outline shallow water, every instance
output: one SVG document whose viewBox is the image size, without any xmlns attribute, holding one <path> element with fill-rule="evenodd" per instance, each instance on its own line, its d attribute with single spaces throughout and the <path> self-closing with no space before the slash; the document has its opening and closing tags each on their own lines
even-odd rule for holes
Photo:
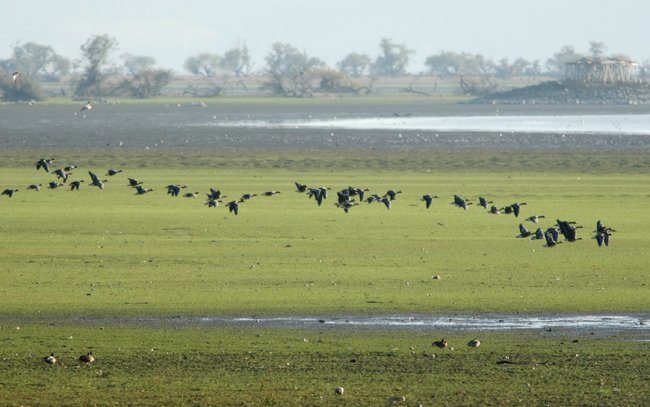
<svg viewBox="0 0 650 407">
<path fill-rule="evenodd" d="M 495 115 L 489 116 L 446 116 L 422 117 L 366 118 L 304 121 L 289 122 L 274 124 L 263 123 L 264 126 L 277 126 L 291 128 L 349 129 L 364 130 L 407 130 L 464 132 L 545 133 L 576 134 L 646 135 L 650 135 L 650 114 L 638 114 L 636 115 L 560 115 L 506 116 Z M 261 123 L 248 123 L 255 127 Z"/>
<path fill-rule="evenodd" d="M 258 316 L 243 317 L 239 316 L 226 317 L 204 316 L 197 317 L 191 316 L 114 318 L 72 318 L 76 321 L 94 324 L 125 324 L 143 326 L 236 326 L 248 327 L 255 326 L 273 328 L 317 328 L 340 329 L 380 329 L 462 331 L 489 331 L 534 330 L 580 332 L 611 334 L 630 332 L 644 336 L 650 335 L 650 315 L 640 314 L 554 314 L 532 315 L 505 314 L 457 315 L 433 315 L 415 314 L 413 315 L 363 315 L 329 316 L 324 317 L 291 315 L 262 317 Z"/>
</svg>

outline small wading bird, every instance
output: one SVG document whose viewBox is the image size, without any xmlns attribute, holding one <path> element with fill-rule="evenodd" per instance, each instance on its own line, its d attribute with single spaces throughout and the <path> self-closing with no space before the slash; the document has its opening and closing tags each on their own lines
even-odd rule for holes
<svg viewBox="0 0 650 407">
<path fill-rule="evenodd" d="M 95 358 L 92 352 L 88 352 L 87 354 L 82 355 L 79 357 L 79 361 L 81 364 L 85 364 L 87 365 L 93 363 L 95 360 Z"/>
<path fill-rule="evenodd" d="M 94 107 L 91 101 L 89 101 L 79 110 L 82 111 L 90 110 Z"/>
<path fill-rule="evenodd" d="M 16 71 L 12 73 L 12 78 L 13 84 L 17 84 L 16 83 L 22 75 L 22 73 L 18 71 Z"/>
<path fill-rule="evenodd" d="M 50 355 L 43 358 L 43 361 L 48 364 L 54 364 L 58 361 L 57 360 L 55 356 L 54 353 L 51 353 Z"/>
<path fill-rule="evenodd" d="M 432 342 L 432 346 L 437 347 L 442 349 L 447 347 L 448 345 L 448 344 L 447 340 L 443 338 L 439 341 L 436 341 Z"/>
</svg>

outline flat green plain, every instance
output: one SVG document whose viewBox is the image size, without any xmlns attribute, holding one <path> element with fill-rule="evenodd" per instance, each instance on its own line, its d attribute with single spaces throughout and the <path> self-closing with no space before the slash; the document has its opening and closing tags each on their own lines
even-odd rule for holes
<svg viewBox="0 0 650 407">
<path fill-rule="evenodd" d="M 647 333 L 521 330 L 516 332 L 377 329 L 282 328 L 134 323 L 126 319 L 180 316 L 309 316 L 409 314 L 473 315 L 488 314 L 647 314 L 650 303 L 648 270 L 650 161 L 644 151 L 418 151 L 392 150 L 326 151 L 286 150 L 208 151 L 175 149 L 141 152 L 109 149 L 37 151 L 14 148 L 0 151 L 0 186 L 21 188 L 12 198 L 0 198 L 0 344 L 0 405 L 278 405 L 387 405 L 391 396 L 405 396 L 405 405 L 643 405 L 650 395 Z M 579 241 L 549 248 L 541 241 L 517 238 L 519 222 L 531 229 L 552 226 L 557 219 L 577 221 Z M 367 194 L 401 190 L 389 211 L 381 203 L 361 203 L 345 213 L 334 205 L 337 190 L 350 186 L 368 188 Z M 70 179 L 85 179 L 80 191 L 46 188 L 52 177 L 32 165 L 40 157 L 54 156 L 58 165 L 78 164 Z M 451 205 L 454 193 L 473 200 L 484 195 L 499 207 L 525 201 L 521 215 L 491 215 L 475 204 L 466 211 Z M 210 186 L 222 190 L 228 201 L 248 192 L 259 195 L 241 205 L 239 216 L 203 203 Z M 295 190 L 294 181 L 332 188 L 322 206 Z M 599 247 L 591 236 L 597 219 L 616 229 L 608 247 Z M 109 168 L 122 168 L 124 172 L 109 178 L 104 191 L 88 186 L 90 170 L 102 175 Z M 197 199 L 168 196 L 164 188 L 169 184 L 188 185 L 182 192 L 199 192 Z M 155 190 L 139 197 L 126 184 L 129 176 Z M 98 358 L 90 367 L 78 365 L 77 356 L 92 350 Z M 432 348 L 431 341 L 447 337 L 450 349 Z M 427 193 L 439 196 L 427 210 L 420 197 Z M 54 351 L 60 362 L 50 367 L 41 359 Z M 477 335 L 483 344 L 472 350 L 464 344 Z M 533 214 L 547 216 L 537 225 L 523 220 Z M 44 184 L 40 192 L 25 190 L 32 182 Z M 334 395 L 336 385 L 346 388 L 343 396 Z M 269 189 L 282 192 L 270 197 L 260 196 Z"/>
</svg>

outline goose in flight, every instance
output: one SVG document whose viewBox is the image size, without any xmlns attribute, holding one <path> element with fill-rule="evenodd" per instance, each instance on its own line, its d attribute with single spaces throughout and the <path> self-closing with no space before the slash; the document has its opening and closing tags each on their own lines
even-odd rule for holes
<svg viewBox="0 0 650 407">
<path fill-rule="evenodd" d="M 129 185 L 127 186 L 134 187 L 141 184 L 143 183 L 137 180 L 132 178 L 128 178 Z"/>
<path fill-rule="evenodd" d="M 264 196 L 272 196 L 280 193 L 280 191 L 272 190 L 271 191 L 267 191 L 261 194 Z"/>
<path fill-rule="evenodd" d="M 1 195 L 6 195 L 10 198 L 12 197 L 14 193 L 19 191 L 19 189 L 17 188 L 8 188 L 4 190 Z"/>
<path fill-rule="evenodd" d="M 173 197 L 177 197 L 180 193 L 182 188 L 183 189 L 187 187 L 176 184 L 171 184 L 166 187 L 167 189 L 167 194 L 171 195 Z"/>
<path fill-rule="evenodd" d="M 120 173 L 124 171 L 120 169 L 114 169 L 110 168 L 112 169 L 108 169 L 106 173 L 107 176 L 113 176 L 119 173 Z"/>
<path fill-rule="evenodd" d="M 324 196 L 323 190 L 320 188 L 309 188 L 307 193 L 309 198 L 314 197 L 314 198 L 319 206 L 323 203 L 322 202 L 325 197 Z"/>
<path fill-rule="evenodd" d="M 517 237 L 519 238 L 523 238 L 531 236 L 533 234 L 524 226 L 525 225 L 520 223 L 519 225 L 519 229 L 520 233 Z"/>
<path fill-rule="evenodd" d="M 19 71 L 16 71 L 12 73 L 12 78 L 13 84 L 17 84 L 16 83 L 22 75 L 23 74 Z"/>
<path fill-rule="evenodd" d="M 239 202 L 237 201 L 230 201 L 227 205 L 230 213 L 234 212 L 235 215 L 238 215 L 239 207 Z"/>
<path fill-rule="evenodd" d="M 542 228 L 537 228 L 532 237 L 531 236 L 531 240 L 539 240 L 544 239 L 544 232 Z"/>
<path fill-rule="evenodd" d="M 79 110 L 81 111 L 90 110 L 94 107 L 92 102 L 90 101 L 89 101 Z"/>
<path fill-rule="evenodd" d="M 226 196 L 221 194 L 223 193 L 219 190 L 212 188 L 210 188 L 210 192 L 207 194 L 207 198 L 210 199 L 217 200 L 221 198 L 225 198 Z"/>
<path fill-rule="evenodd" d="M 35 162 L 36 169 L 38 170 L 42 168 L 47 172 L 49 173 L 49 166 L 53 164 L 54 158 L 52 158 L 46 159 L 42 158 Z"/>
<path fill-rule="evenodd" d="M 294 183 L 296 187 L 296 192 L 303 193 L 307 191 L 308 186 L 305 184 L 301 184 L 297 182 L 294 182 Z"/>
<path fill-rule="evenodd" d="M 59 183 L 55 181 L 51 181 L 50 183 L 49 181 L 48 188 L 51 189 L 55 189 L 59 187 L 65 185 L 60 183 Z"/>
<path fill-rule="evenodd" d="M 599 247 L 600 247 L 604 244 L 606 246 L 608 246 L 609 242 L 609 238 L 612 234 L 608 232 L 610 231 L 604 231 L 602 232 L 598 232 L 595 236 L 595 238 Z"/>
<path fill-rule="evenodd" d="M 397 194 L 401 194 L 402 193 L 401 189 L 400 191 L 388 190 L 384 196 L 388 196 L 391 201 L 396 199 Z"/>
<path fill-rule="evenodd" d="M 576 222 L 564 221 L 556 219 L 557 225 L 560 229 L 560 231 L 566 240 L 570 242 L 574 242 L 582 239 L 576 237 L 577 231 L 578 228 L 582 228 L 582 226 L 574 226 Z"/>
<path fill-rule="evenodd" d="M 206 202 L 205 203 L 208 207 L 208 208 L 212 207 L 216 207 L 220 204 L 218 203 L 222 203 L 223 201 L 219 199 L 208 198 Z"/>
<path fill-rule="evenodd" d="M 80 186 L 80 184 L 84 182 L 83 180 L 74 180 L 76 181 L 72 181 L 69 185 L 70 185 L 70 189 L 71 191 L 75 190 L 79 190 Z"/>
<path fill-rule="evenodd" d="M 358 205 L 358 203 L 350 201 L 347 201 L 343 202 L 338 202 L 334 204 L 339 208 L 343 209 L 345 213 L 348 213 L 349 209 L 356 205 Z"/>
<path fill-rule="evenodd" d="M 104 187 L 104 182 L 107 182 L 107 180 L 99 180 L 99 179 L 95 173 L 91 171 L 87 172 L 89 173 L 92 182 L 88 185 L 95 186 L 96 186 L 100 189 L 103 189 Z"/>
<path fill-rule="evenodd" d="M 136 195 L 142 195 L 148 192 L 150 192 L 154 190 L 150 188 L 146 188 L 141 185 L 137 185 L 134 187 L 136 190 Z"/>
<path fill-rule="evenodd" d="M 529 217 L 524 220 L 532 222 L 536 224 L 540 223 L 539 222 L 539 219 L 545 218 L 545 215 L 533 215 Z"/>
<path fill-rule="evenodd" d="M 465 210 L 467 210 L 469 205 L 471 204 L 471 203 L 461 196 L 457 195 L 454 195 L 454 202 L 451 203 Z"/>
<path fill-rule="evenodd" d="M 488 205 L 489 204 L 493 203 L 493 201 L 489 201 L 484 197 L 479 197 L 479 205 L 487 209 Z"/>
<path fill-rule="evenodd" d="M 548 247 L 553 247 L 562 242 L 558 242 L 558 239 L 559 235 L 557 229 L 553 228 L 548 228 L 544 234 L 544 238 L 545 238 L 547 244 L 545 245 Z"/>
<path fill-rule="evenodd" d="M 54 174 L 57 176 L 57 179 L 63 179 L 64 184 L 67 181 L 68 177 L 69 174 L 63 169 L 59 168 L 52 172 Z"/>
<path fill-rule="evenodd" d="M 29 190 L 31 190 L 40 191 L 40 187 L 43 185 L 39 183 L 40 184 L 31 184 L 26 188 Z"/>
<path fill-rule="evenodd" d="M 426 195 L 423 195 L 421 200 L 425 202 L 426 204 L 426 208 L 429 209 L 434 199 L 438 198 L 438 196 L 433 196 L 429 194 L 424 194 Z"/>
</svg>

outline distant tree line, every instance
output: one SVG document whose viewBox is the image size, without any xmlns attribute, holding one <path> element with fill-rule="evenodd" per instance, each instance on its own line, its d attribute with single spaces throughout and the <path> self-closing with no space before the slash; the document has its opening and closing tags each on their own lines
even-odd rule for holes
<svg viewBox="0 0 650 407">
<path fill-rule="evenodd" d="M 246 87 L 243 78 L 254 75 L 261 78 L 261 90 L 271 94 L 289 97 L 309 97 L 318 93 L 370 93 L 375 78 L 406 76 L 415 51 L 388 38 L 382 38 L 379 44 L 379 53 L 375 56 L 353 52 L 345 56 L 332 68 L 321 60 L 287 43 L 273 43 L 264 60 L 265 66 L 253 74 L 253 64 L 246 44 L 227 49 L 222 55 L 208 52 L 188 57 L 183 66 L 190 75 L 201 77 L 200 87 L 189 86 L 184 93 L 197 96 L 217 96 L 237 87 Z M 37 100 L 42 98 L 40 82 L 59 82 L 65 77 L 71 85 L 72 96 L 76 98 L 94 98 L 112 96 L 147 98 L 159 95 L 174 77 L 171 70 L 157 67 L 155 58 L 125 53 L 121 54 L 122 65 L 111 63 L 111 57 L 119 47 L 116 39 L 107 35 L 93 35 L 81 47 L 81 58 L 73 62 L 55 52 L 52 47 L 31 42 L 14 44 L 10 58 L 0 60 L 0 90 L 3 100 Z M 497 81 L 526 76 L 535 78 L 541 75 L 561 78 L 564 74 L 565 64 L 587 56 L 604 57 L 607 49 L 604 43 L 591 41 L 588 53 L 583 54 L 576 51 L 573 46 L 566 45 L 543 63 L 539 60 L 530 61 L 523 58 L 493 60 L 478 54 L 450 51 L 442 51 L 427 57 L 425 63 L 426 70 L 420 74 L 438 77 L 444 80 L 458 80 L 462 90 L 469 94 L 478 94 L 494 90 Z M 650 70 L 650 61 L 641 67 L 642 77 Z M 611 57 L 629 59 L 626 55 L 615 54 Z M 18 79 L 13 78 L 12 72 L 20 72 Z"/>
</svg>

